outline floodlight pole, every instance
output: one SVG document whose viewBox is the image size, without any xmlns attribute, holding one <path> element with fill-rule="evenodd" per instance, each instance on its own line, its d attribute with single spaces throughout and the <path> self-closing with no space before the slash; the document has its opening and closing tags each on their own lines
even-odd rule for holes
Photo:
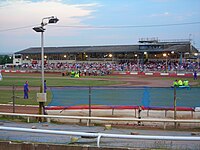
<svg viewBox="0 0 200 150">
<path fill-rule="evenodd" d="M 167 59 L 167 54 L 165 53 L 164 52 L 163 57 L 165 57 L 165 62 L 166 62 L 165 66 L 166 64 L 165 69 L 165 70 L 167 74 L 168 66 L 167 62 L 168 64 Z"/>
<path fill-rule="evenodd" d="M 44 93 L 44 33 L 45 29 L 44 26 L 45 26 L 49 23 L 56 23 L 60 20 L 53 16 L 50 17 L 46 17 L 42 19 L 41 26 L 37 27 L 34 27 L 33 30 L 37 32 L 41 32 L 41 79 L 42 77 L 41 83 L 42 81 L 41 86 L 41 91 L 39 92 Z M 39 114 L 43 114 L 44 110 L 43 111 L 44 106 L 44 102 L 39 102 Z M 48 20 L 48 23 L 44 22 L 44 20 Z M 41 117 L 40 120 L 41 122 Z"/>
<path fill-rule="evenodd" d="M 168 71 L 168 64 L 167 55 L 166 58 L 166 74 Z"/>
<path fill-rule="evenodd" d="M 44 93 L 44 32 L 41 32 L 41 62 L 42 60 L 41 65 L 41 71 L 42 85 L 42 91 L 40 92 Z"/>
<path fill-rule="evenodd" d="M 41 76 L 42 80 L 41 83 L 42 81 L 42 86 L 41 93 L 44 93 L 44 32 L 41 32 Z M 39 102 L 39 114 L 43 114 L 44 110 L 43 111 L 44 106 L 44 102 Z"/>
<path fill-rule="evenodd" d="M 89 86 L 89 117 L 91 117 L 91 86 Z M 89 118 L 88 122 L 89 120 L 88 125 L 89 127 L 91 124 L 91 120 Z"/>
<path fill-rule="evenodd" d="M 200 66 L 200 52 L 198 50 L 198 62 L 197 60 L 198 64 L 197 66 L 198 66 L 197 72 L 198 70 L 199 72 Z"/>
</svg>

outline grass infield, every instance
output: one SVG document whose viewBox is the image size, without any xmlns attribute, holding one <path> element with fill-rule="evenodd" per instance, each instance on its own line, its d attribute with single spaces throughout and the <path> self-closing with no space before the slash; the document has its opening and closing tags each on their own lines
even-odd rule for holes
<svg viewBox="0 0 200 150">
<path fill-rule="evenodd" d="M 45 73 L 45 78 L 47 81 L 47 85 L 50 86 L 103 86 L 112 85 L 121 84 L 125 83 L 119 80 L 118 81 L 106 80 L 103 79 L 112 78 L 118 78 L 116 77 L 111 76 L 107 76 L 101 77 L 103 76 L 97 77 L 91 76 L 89 77 L 95 79 L 93 80 L 92 80 L 87 77 L 76 78 L 66 77 L 61 76 L 61 74 L 53 74 L 47 73 L 46 75 Z M 21 86 L 26 82 L 24 81 L 29 81 L 29 86 L 40 86 L 41 84 L 41 76 L 38 72 L 38 74 L 35 73 L 31 74 L 30 73 L 24 74 L 12 74 L 4 73 L 3 75 L 3 79 L 4 80 L 0 81 L 0 86 L 10 86 L 14 85 Z"/>
<path fill-rule="evenodd" d="M 0 83 L 0 104 L 12 104 L 13 100 L 13 92 L 12 88 L 14 84 L 17 88 L 21 87 L 21 89 L 20 90 L 16 90 L 15 93 L 16 98 L 15 99 L 15 103 L 21 105 L 38 105 L 38 102 L 36 102 L 36 93 L 40 92 L 38 87 L 42 86 L 41 85 L 41 74 L 39 73 L 25 73 L 21 74 L 17 73 L 2 73 L 3 79 Z M 45 73 L 45 78 L 47 81 L 47 85 L 48 87 L 55 86 L 105 86 L 112 85 L 121 84 L 125 83 L 118 80 L 119 81 L 111 81 L 101 79 L 106 77 L 102 77 L 98 79 L 98 77 L 91 77 L 95 79 L 96 80 L 91 80 L 86 77 L 76 78 L 64 77 L 57 73 L 57 74 L 53 73 L 53 74 L 49 73 Z M 29 82 L 29 87 L 30 91 L 28 100 L 24 100 L 23 97 L 23 86 L 26 80 L 27 81 Z M 47 95 L 47 99 L 46 106 L 51 100 L 51 96 L 52 96 L 50 91 L 48 91 Z M 115 77 L 107 77 L 110 78 L 117 78 Z"/>
<path fill-rule="evenodd" d="M 23 96 L 23 91 L 15 91 L 15 104 L 18 105 L 38 105 L 38 102 L 36 100 L 36 93 L 40 92 L 39 91 L 33 90 L 31 91 L 30 91 L 29 95 L 29 99 L 24 99 Z M 0 104 L 13 104 L 13 91 L 11 90 L 0 90 L 0 96 L 1 94 L 0 100 Z M 47 99 L 46 106 L 51 100 L 51 92 L 48 91 L 47 94 Z"/>
<path fill-rule="evenodd" d="M 17 90 L 15 91 L 15 95 L 17 96 L 16 100 L 16 104 L 25 105 L 39 105 L 36 101 L 36 95 L 39 91 L 37 87 L 41 87 L 41 74 L 39 73 L 2 73 L 3 79 L 0 83 L 0 104 L 7 104 L 12 103 L 13 100 L 12 96 L 13 96 L 12 86 L 14 85 L 18 87 L 21 87 L 21 90 Z M 55 86 L 101 86 L 118 85 L 123 84 L 125 85 L 130 82 L 128 80 L 134 76 L 127 76 L 129 75 L 123 76 L 89 76 L 78 78 L 72 78 L 64 76 L 64 77 L 59 73 L 45 73 L 45 78 L 47 81 L 47 85 L 48 87 Z M 151 80 L 153 82 L 157 80 L 162 80 L 168 82 L 169 80 L 172 82 L 176 79 L 180 79 L 184 80 L 185 78 L 181 77 L 178 78 L 174 77 L 152 77 L 142 76 L 137 79 L 139 80 L 146 81 L 150 81 Z M 23 85 L 26 80 L 29 81 L 29 86 L 31 91 L 29 94 L 29 99 L 24 101 L 23 96 Z M 195 79 L 195 84 L 192 86 L 200 87 L 200 79 L 196 80 Z M 51 100 L 51 93 L 52 92 L 48 91 L 48 100 L 47 105 Z M 190 83 L 194 82 L 193 78 L 186 78 L 188 79 Z"/>
</svg>

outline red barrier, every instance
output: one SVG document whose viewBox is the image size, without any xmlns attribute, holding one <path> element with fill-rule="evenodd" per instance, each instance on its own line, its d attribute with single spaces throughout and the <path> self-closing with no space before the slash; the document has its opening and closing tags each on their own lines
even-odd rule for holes
<svg viewBox="0 0 200 150">
<path fill-rule="evenodd" d="M 154 71 L 153 76 L 160 77 L 160 72 L 155 72 Z"/>
<path fill-rule="evenodd" d="M 146 73 L 144 72 L 129 72 L 131 71 L 121 72 L 117 71 L 112 74 L 113 75 L 134 75 L 145 76 L 147 74 L 149 73 L 144 74 Z M 33 72 L 22 70 L 8 70 L 2 69 L 4 70 L 0 70 L 0 72 L 11 73 L 35 73 L 37 72 Z M 178 76 L 177 73 L 169 73 L 166 75 L 162 75 L 163 76 L 172 77 L 176 77 Z M 180 76 L 182 77 L 193 77 L 193 73 L 183 73 L 184 74 Z M 160 77 L 161 77 L 161 73 L 162 72 L 155 72 L 154 71 L 153 76 Z M 51 72 L 44 72 L 47 73 L 53 73 Z M 52 72 L 55 73 L 61 73 L 59 72 Z"/>
<path fill-rule="evenodd" d="M 138 75 L 145 75 L 145 72 L 138 72 Z"/>
<path fill-rule="evenodd" d="M 185 73 L 185 76 L 183 77 L 193 77 L 193 73 Z"/>
<path fill-rule="evenodd" d="M 48 110 L 62 110 L 66 109 L 70 110 L 85 109 L 89 109 L 89 106 L 87 105 L 80 105 L 78 106 L 46 106 L 45 109 Z M 120 105 L 113 106 L 97 105 L 93 105 L 92 104 L 91 109 L 121 109 L 119 110 L 128 109 L 137 109 L 140 107 L 138 106 L 118 106 Z M 142 110 L 169 110 L 173 111 L 175 109 L 172 107 L 156 107 L 158 106 L 146 107 L 142 106 Z M 179 111 L 194 111 L 194 108 L 190 107 L 176 107 L 176 110 Z"/>
<path fill-rule="evenodd" d="M 169 76 L 172 77 L 177 77 L 177 74 L 175 73 L 170 73 Z"/>
</svg>

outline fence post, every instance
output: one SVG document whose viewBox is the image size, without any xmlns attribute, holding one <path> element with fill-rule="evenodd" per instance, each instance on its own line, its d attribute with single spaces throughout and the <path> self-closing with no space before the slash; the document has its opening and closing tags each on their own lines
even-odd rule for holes
<svg viewBox="0 0 200 150">
<path fill-rule="evenodd" d="M 91 86 L 89 86 L 89 117 L 91 117 Z M 91 122 L 90 118 L 88 121 L 89 126 L 90 126 Z"/>
<path fill-rule="evenodd" d="M 114 115 L 114 108 L 112 108 L 112 115 Z"/>
<path fill-rule="evenodd" d="M 27 123 L 30 123 L 30 119 L 31 118 L 27 117 Z"/>
<path fill-rule="evenodd" d="M 13 97 L 12 95 L 13 103 L 13 113 L 15 113 L 15 84 L 13 84 L 12 93 L 13 91 Z"/>
<path fill-rule="evenodd" d="M 176 112 L 176 86 L 174 86 L 174 119 L 175 121 L 177 117 Z M 174 122 L 174 126 L 176 129 L 177 124 L 178 123 Z"/>
<path fill-rule="evenodd" d="M 138 108 L 138 119 L 141 119 L 141 113 L 142 109 L 140 105 Z M 141 124 L 141 121 L 138 121 L 138 126 L 142 125 Z"/>
</svg>

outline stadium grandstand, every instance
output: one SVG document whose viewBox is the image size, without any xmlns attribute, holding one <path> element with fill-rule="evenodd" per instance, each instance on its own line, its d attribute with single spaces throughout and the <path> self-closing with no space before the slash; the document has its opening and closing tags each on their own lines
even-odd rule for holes
<svg viewBox="0 0 200 150">
<path fill-rule="evenodd" d="M 106 63 L 117 64 L 126 64 L 126 70 L 128 67 L 129 71 L 142 71 L 146 70 L 159 71 L 158 69 L 161 69 L 161 71 L 183 69 L 186 67 L 192 71 L 195 69 L 199 69 L 199 53 L 197 49 L 191 44 L 191 40 L 170 40 L 162 41 L 157 38 L 140 38 L 137 45 L 117 45 L 95 46 L 80 46 L 58 47 L 44 47 L 44 52 L 45 68 L 50 70 L 56 66 L 60 69 L 68 68 L 69 64 L 92 63 L 100 63 L 102 67 L 102 65 Z M 31 68 L 37 68 L 41 66 L 41 47 L 32 47 L 27 49 L 16 52 L 13 57 L 13 64 L 17 66 L 23 66 Z M 119 68 L 122 68 L 122 72 L 124 68 L 120 66 Z M 77 64 L 76 67 L 77 70 Z"/>
</svg>

